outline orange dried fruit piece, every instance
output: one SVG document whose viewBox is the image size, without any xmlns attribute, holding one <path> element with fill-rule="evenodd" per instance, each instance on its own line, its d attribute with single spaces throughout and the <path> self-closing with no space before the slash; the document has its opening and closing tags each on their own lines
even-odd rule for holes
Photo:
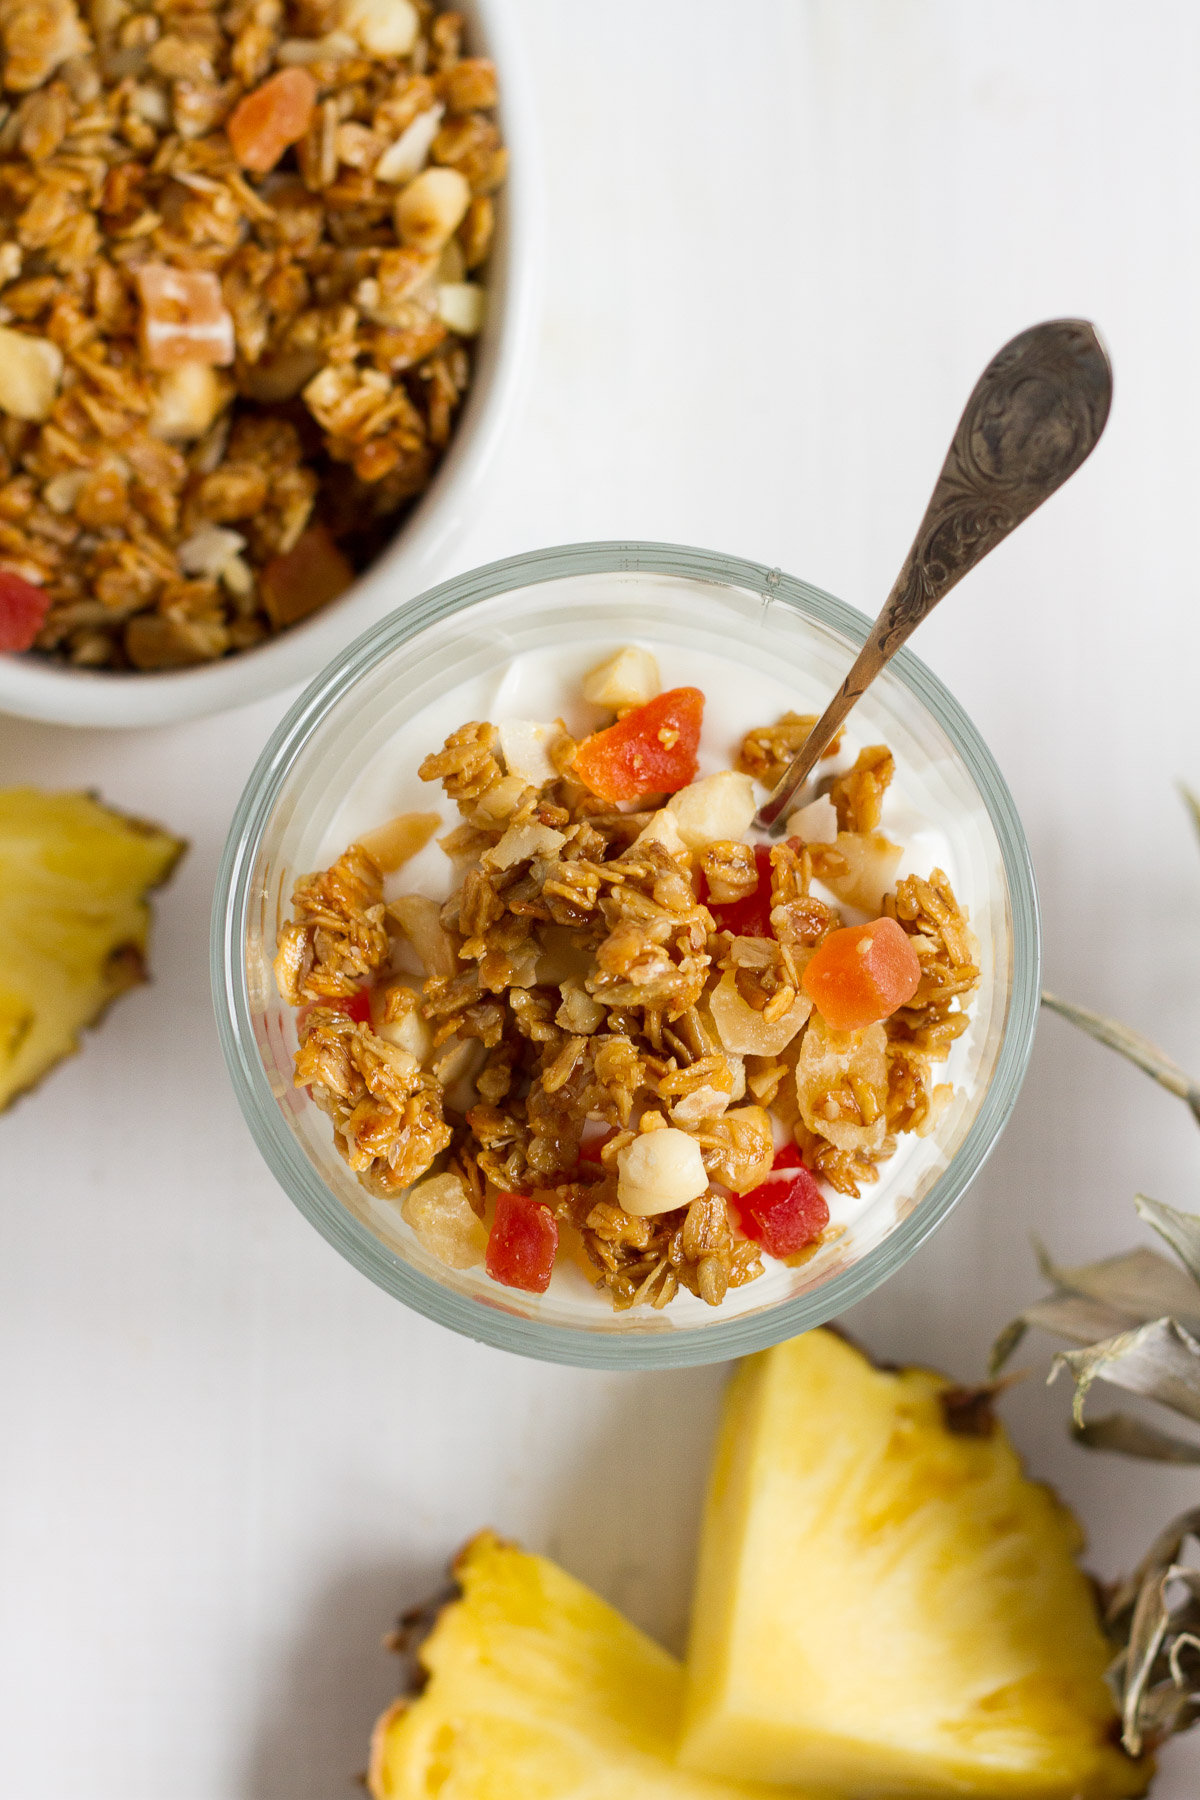
<svg viewBox="0 0 1200 1800">
<path fill-rule="evenodd" d="M 896 920 L 886 916 L 868 924 L 836 930 L 824 939 L 805 968 L 801 985 L 829 1026 L 836 1031 L 855 1031 L 886 1018 L 912 999 L 921 979 L 920 965 L 910 940 Z"/>
<path fill-rule="evenodd" d="M 305 530 L 292 549 L 274 558 L 263 570 L 261 580 L 263 602 L 273 625 L 278 629 L 295 623 L 328 604 L 346 590 L 354 580 L 354 571 L 348 560 L 337 547 L 327 527 L 318 524 Z"/>
<path fill-rule="evenodd" d="M 219 277 L 211 271 L 178 269 L 166 263 L 146 263 L 136 268 L 135 277 L 142 306 L 140 333 L 142 352 L 148 367 L 164 371 L 189 362 L 219 366 L 233 363 L 235 348 L 233 320 L 223 300 Z"/>
<path fill-rule="evenodd" d="M 691 784 L 698 771 L 697 753 L 704 710 L 704 692 L 694 687 L 680 687 L 661 694 L 626 714 L 612 726 L 591 735 L 579 746 L 571 772 L 599 797 L 612 802 L 629 801 L 649 793 L 674 793 Z"/>
<path fill-rule="evenodd" d="M 287 148 L 304 136 L 312 119 L 318 92 L 316 83 L 308 71 L 300 67 L 289 67 L 278 72 L 242 98 L 232 112 L 226 124 L 226 131 L 238 163 L 250 172 L 261 174 L 273 169 Z"/>
</svg>

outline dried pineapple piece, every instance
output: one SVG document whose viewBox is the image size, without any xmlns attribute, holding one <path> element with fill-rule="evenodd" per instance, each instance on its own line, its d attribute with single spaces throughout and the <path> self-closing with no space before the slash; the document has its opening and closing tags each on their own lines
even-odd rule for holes
<svg viewBox="0 0 1200 1800">
<path fill-rule="evenodd" d="M 1076 1564 L 1078 1524 L 1047 1488 L 1026 1478 L 1010 1442 L 979 1399 L 925 1369 L 882 1370 L 837 1335 L 816 1331 L 743 1363 L 729 1391 L 708 1501 L 694 1610 L 681 1760 L 688 1768 L 764 1781 L 803 1779 L 832 1792 L 861 1798 L 973 1796 L 983 1800 L 1106 1800 L 1143 1793 L 1152 1769 L 1115 1748 L 1115 1711 L 1103 1679 L 1109 1655 L 1089 1583 Z"/>
<path fill-rule="evenodd" d="M 878 832 L 862 833 L 839 831 L 836 836 L 836 849 L 845 865 L 845 871 L 839 874 L 826 873 L 822 878 L 840 902 L 876 917 L 882 909 L 884 896 L 892 889 L 904 850 Z"/>
<path fill-rule="evenodd" d="M 485 1532 L 468 1545 L 454 1568 L 461 1595 L 443 1610 L 419 1657 L 430 1679 L 418 1698 L 401 1698 L 380 1717 L 373 1736 L 368 1785 L 374 1800 L 591 1800 L 763 1800 L 761 1790 L 690 1774 L 672 1764 L 683 1682 L 680 1664 L 577 1581 L 545 1559 L 523 1552 Z"/>
<path fill-rule="evenodd" d="M 150 912 L 145 896 L 168 878 L 186 845 L 155 826 L 116 812 L 85 793 L 47 793 L 31 788 L 0 789 L 0 942 L 5 947 L 0 969 L 0 1110 L 77 1047 L 80 1030 L 96 1022 L 114 998 L 144 980 Z"/>
</svg>

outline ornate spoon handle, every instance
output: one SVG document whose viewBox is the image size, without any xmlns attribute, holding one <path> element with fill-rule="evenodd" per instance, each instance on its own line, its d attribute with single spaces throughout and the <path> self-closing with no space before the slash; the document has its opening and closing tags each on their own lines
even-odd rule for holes
<svg viewBox="0 0 1200 1800">
<path fill-rule="evenodd" d="M 984 371 L 966 404 L 920 527 L 897 580 L 869 636 L 842 685 L 757 816 L 759 828 L 774 828 L 855 703 L 898 649 L 949 590 L 1077 470 L 1095 446 L 1107 422 L 1113 388 L 1110 363 L 1093 325 L 1083 320 L 1055 320 L 1025 330 L 1002 348 Z"/>
</svg>

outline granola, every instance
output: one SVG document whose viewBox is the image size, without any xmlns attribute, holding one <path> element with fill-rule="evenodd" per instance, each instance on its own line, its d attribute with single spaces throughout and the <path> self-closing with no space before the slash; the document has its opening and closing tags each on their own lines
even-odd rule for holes
<svg viewBox="0 0 1200 1800">
<path fill-rule="evenodd" d="M 885 745 L 866 748 L 792 815 L 784 842 L 754 842 L 755 774 L 769 783 L 800 729 L 794 716 L 747 733 L 734 768 L 696 778 L 704 695 L 690 687 L 663 692 L 649 653 L 626 647 L 586 677 L 584 694 L 601 695 L 615 723 L 577 742 L 561 722 L 469 721 L 425 757 L 418 773 L 455 803 L 461 823 L 440 840 L 456 871 L 449 899 L 389 891 L 390 879 L 434 828 L 429 815 L 403 815 L 352 845 L 330 869 L 301 879 L 279 938 L 276 971 L 280 995 L 299 1012 L 295 1080 L 331 1118 L 338 1150 L 372 1192 L 395 1200 L 423 1248 L 453 1269 L 483 1265 L 494 1281 L 543 1292 L 559 1258 L 583 1267 L 616 1307 L 665 1307 L 683 1290 L 714 1306 L 763 1272 L 766 1258 L 803 1261 L 833 1235 L 827 1192 L 851 1196 L 876 1179 L 902 1134 L 932 1132 L 952 1093 L 935 1072 L 969 1022 L 968 1002 L 980 979 L 978 945 L 943 870 L 890 882 L 869 907 L 860 899 L 897 867 L 881 822 L 895 763 Z"/>
<path fill-rule="evenodd" d="M 336 598 L 381 549 L 437 469 L 468 387 L 505 152 L 495 120 L 496 76 L 490 62 L 464 54 L 462 17 L 423 0 L 234 0 L 222 10 L 195 0 L 0 0 L 0 581 L 37 603 L 29 634 L 11 643 L 84 668 L 156 670 L 206 662 L 259 644 Z"/>
</svg>

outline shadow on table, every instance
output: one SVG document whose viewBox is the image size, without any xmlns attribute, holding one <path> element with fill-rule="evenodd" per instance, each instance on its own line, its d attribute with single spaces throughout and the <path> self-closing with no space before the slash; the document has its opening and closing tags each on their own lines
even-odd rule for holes
<svg viewBox="0 0 1200 1800">
<path fill-rule="evenodd" d="M 548 1510 L 541 1548 L 675 1654 L 681 1654 L 686 1633 L 692 1575 L 708 1466 L 725 1370 L 710 1368 L 634 1373 L 607 1380 L 591 1401 L 588 1433 L 579 1446 Z"/>
<path fill-rule="evenodd" d="M 274 1695 L 267 1700 L 239 1800 L 364 1800 L 359 1778 L 365 1772 L 371 1728 L 377 1716 L 400 1692 L 404 1671 L 402 1661 L 382 1647 L 382 1638 L 395 1624 L 398 1614 L 444 1583 L 444 1570 L 432 1564 L 408 1566 L 394 1561 L 348 1569 L 331 1579 L 316 1599 L 277 1678 Z"/>
</svg>

